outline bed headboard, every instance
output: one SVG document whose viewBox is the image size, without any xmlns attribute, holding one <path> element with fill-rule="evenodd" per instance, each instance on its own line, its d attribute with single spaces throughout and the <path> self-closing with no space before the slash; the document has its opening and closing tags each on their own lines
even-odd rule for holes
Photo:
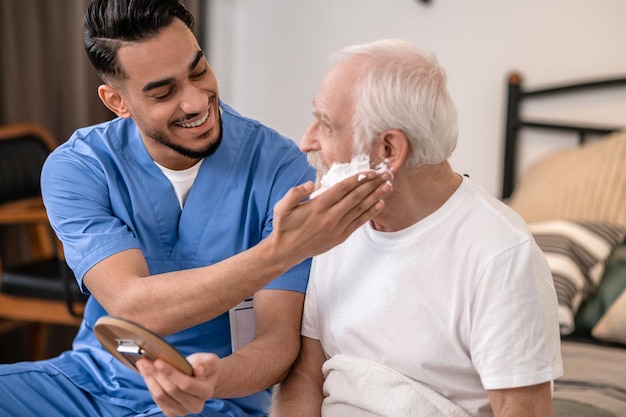
<svg viewBox="0 0 626 417">
<path fill-rule="evenodd" d="M 504 154 L 504 164 L 502 194 L 503 199 L 510 197 L 513 191 L 517 170 L 517 155 L 520 130 L 524 128 L 545 129 L 577 134 L 579 143 L 584 143 L 589 135 L 603 135 L 623 128 L 623 126 L 589 125 L 581 125 L 545 122 L 523 117 L 520 110 L 524 100 L 550 96 L 566 98 L 567 94 L 587 90 L 597 90 L 620 86 L 626 86 L 626 77 L 602 79 L 583 82 L 558 85 L 547 88 L 525 90 L 522 84 L 522 77 L 516 73 L 509 75 L 508 84 L 508 91 Z"/>
</svg>

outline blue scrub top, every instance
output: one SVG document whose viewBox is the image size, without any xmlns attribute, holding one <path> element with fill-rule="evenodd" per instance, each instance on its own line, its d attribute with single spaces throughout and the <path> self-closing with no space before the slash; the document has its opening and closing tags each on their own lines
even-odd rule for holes
<svg viewBox="0 0 626 417">
<path fill-rule="evenodd" d="M 155 274 L 209 265 L 230 257 L 255 245 L 272 231 L 273 207 L 291 187 L 313 179 L 314 172 L 294 142 L 253 120 L 243 117 L 222 102 L 223 139 L 216 153 L 204 159 L 182 211 L 171 184 L 147 153 L 133 119 L 120 118 L 76 131 L 70 139 L 51 154 L 42 170 L 42 193 L 52 226 L 63 243 L 66 259 L 81 286 L 84 274 L 99 261 L 118 252 L 133 248 L 140 249 L 146 258 L 151 274 Z M 94 297 L 90 297 L 80 329 L 71 351 L 54 360 L 55 366 L 81 387 L 114 403 L 131 407 L 140 411 L 153 402 L 140 375 L 129 370 L 103 349 L 93 333 L 93 325 L 99 317 L 107 314 Z M 227 312 L 220 317 L 165 338 L 185 355 L 200 351 L 211 352 L 223 357 L 231 353 L 229 320 Z M 249 397 L 229 400 L 210 400 L 216 410 L 229 411 L 237 415 L 262 415 L 269 402 L 269 390 Z M 274 280 L 265 288 L 305 291 L 311 261 L 305 261 Z"/>
</svg>

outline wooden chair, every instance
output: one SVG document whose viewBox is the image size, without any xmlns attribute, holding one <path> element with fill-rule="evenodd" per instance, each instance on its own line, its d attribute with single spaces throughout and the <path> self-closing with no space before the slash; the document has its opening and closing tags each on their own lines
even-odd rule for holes
<svg viewBox="0 0 626 417">
<path fill-rule="evenodd" d="M 0 335 L 11 332 L 17 328 L 28 325 L 30 329 L 30 360 L 39 360 L 47 356 L 50 324 L 79 326 L 86 298 L 79 290 L 73 275 L 64 260 L 61 245 L 49 224 L 41 197 L 40 186 L 41 169 L 46 157 L 57 145 L 51 134 L 37 124 L 0 125 Z"/>
</svg>

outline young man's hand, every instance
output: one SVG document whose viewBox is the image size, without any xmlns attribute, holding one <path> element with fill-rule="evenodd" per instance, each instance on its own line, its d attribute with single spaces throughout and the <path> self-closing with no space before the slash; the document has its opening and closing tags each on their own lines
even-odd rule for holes
<svg viewBox="0 0 626 417">
<path fill-rule="evenodd" d="M 303 259 L 323 253 L 342 242 L 359 227 L 380 213 L 384 207 L 383 196 L 392 190 L 391 173 L 387 172 L 378 174 L 372 170 L 347 178 L 313 199 L 303 202 L 314 190 L 313 182 L 309 182 L 291 189 L 274 207 L 274 230 L 271 236 L 279 248 L 288 248 L 293 256 L 299 256 Z"/>
<path fill-rule="evenodd" d="M 194 376 L 188 376 L 160 358 L 153 362 L 145 358 L 137 361 L 136 366 L 145 380 L 148 388 L 153 398 L 165 415 L 169 417 L 186 415 L 192 413 L 200 413 L 203 409 L 205 402 L 212 397 L 217 381 L 217 368 L 220 360 L 218 356 L 208 353 L 196 353 L 186 357 L 193 368 Z"/>
</svg>

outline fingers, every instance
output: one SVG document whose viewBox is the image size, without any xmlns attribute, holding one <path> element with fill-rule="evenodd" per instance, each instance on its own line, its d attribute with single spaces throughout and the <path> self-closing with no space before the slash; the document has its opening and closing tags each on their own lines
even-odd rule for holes
<svg viewBox="0 0 626 417">
<path fill-rule="evenodd" d="M 286 211 L 290 211 L 290 209 L 294 208 L 298 205 L 309 196 L 314 190 L 314 184 L 311 180 L 305 183 L 295 187 L 291 188 L 281 200 L 276 204 L 275 209 Z"/>
<path fill-rule="evenodd" d="M 373 217 L 381 212 L 384 207 L 383 196 L 392 190 L 391 180 L 392 176 L 388 171 L 381 174 L 370 171 L 355 175 L 340 182 L 315 199 L 325 201 L 328 206 L 324 209 L 332 216 L 337 219 L 337 227 L 349 234 Z"/>
<path fill-rule="evenodd" d="M 386 182 L 381 185 L 364 200 L 357 204 L 343 220 L 339 227 L 343 227 L 347 237 L 348 236 L 368 221 L 375 217 L 384 209 L 385 205 L 382 197 L 387 193 L 392 190 L 392 186 L 390 182 Z"/>
<path fill-rule="evenodd" d="M 167 417 L 189 414 L 191 412 L 199 412 L 200 410 L 193 410 L 189 409 L 188 404 L 189 399 L 184 397 L 188 396 L 183 392 L 176 393 L 177 388 L 173 381 L 167 377 L 168 373 L 167 370 L 158 371 L 154 363 L 146 359 L 141 359 L 135 364 L 142 375 L 151 394 L 156 403 Z"/>
<path fill-rule="evenodd" d="M 392 178 L 391 172 L 387 171 L 379 174 L 374 171 L 367 171 L 351 176 L 341 181 L 322 194 L 321 197 L 329 198 L 333 198 L 337 201 L 346 199 L 354 203 L 362 201 L 365 197 L 373 192 L 385 182 L 389 182 Z"/>
<path fill-rule="evenodd" d="M 219 361 L 219 357 L 213 354 L 200 352 L 189 355 L 186 359 L 192 365 L 195 375 L 201 378 L 209 378 L 213 376 L 216 372 Z"/>
<path fill-rule="evenodd" d="M 393 189 L 390 182 L 392 175 L 388 172 L 378 174 L 372 170 L 350 177 L 340 182 L 316 197 L 305 202 L 301 202 L 313 191 L 312 183 L 304 184 L 289 191 L 274 207 L 273 232 L 263 243 L 270 246 L 265 252 L 274 254 L 275 264 L 282 262 L 290 266 L 307 258 L 324 252 L 344 241 L 355 230 L 383 210 L 384 206 L 382 198 Z"/>
<path fill-rule="evenodd" d="M 137 367 L 143 377 L 154 400 L 166 416 L 175 416 L 201 412 L 207 399 L 211 397 L 214 391 L 216 365 L 214 355 L 204 354 L 208 356 L 195 358 L 192 364 L 195 377 L 191 377 L 181 372 L 163 360 L 158 359 L 153 362 L 144 358 L 136 362 Z"/>
</svg>

